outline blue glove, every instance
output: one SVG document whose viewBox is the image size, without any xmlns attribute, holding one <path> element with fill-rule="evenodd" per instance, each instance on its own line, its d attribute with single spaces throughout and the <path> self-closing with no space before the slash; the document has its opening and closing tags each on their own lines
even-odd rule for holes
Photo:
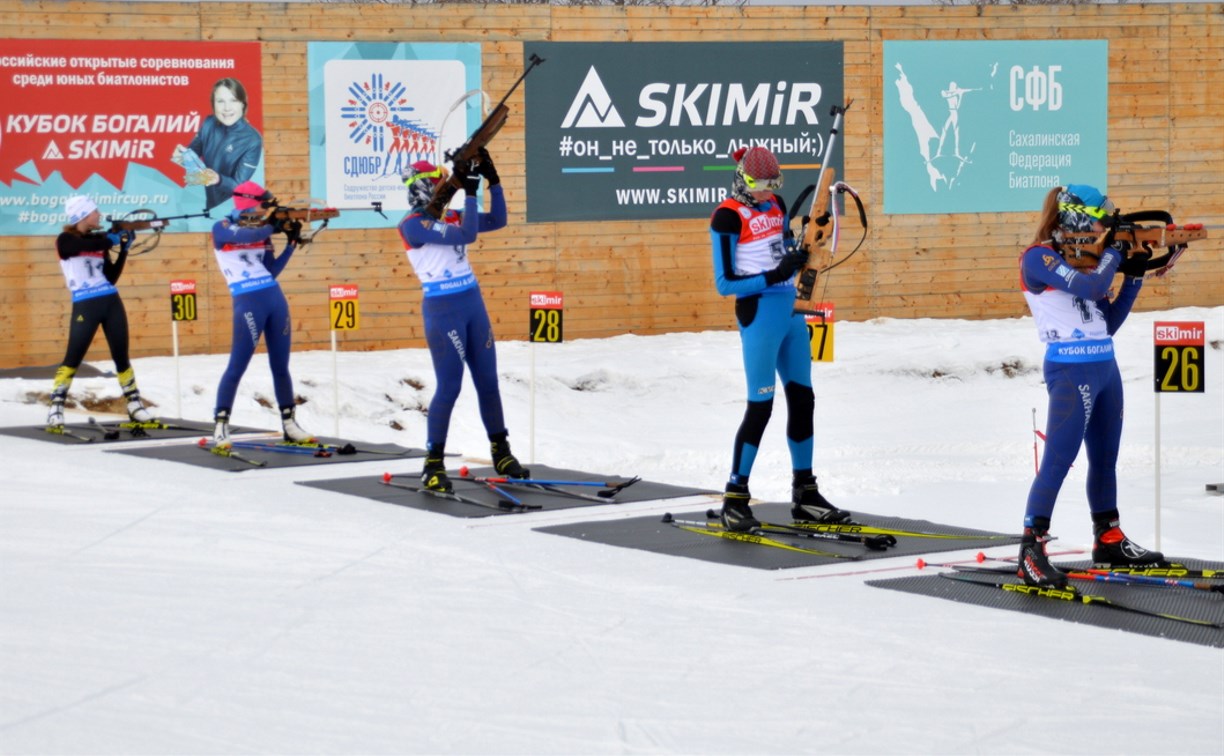
<svg viewBox="0 0 1224 756">
<path fill-rule="evenodd" d="M 117 232 L 110 232 L 105 235 L 112 246 L 119 245 L 122 243 L 122 235 Z"/>
</svg>

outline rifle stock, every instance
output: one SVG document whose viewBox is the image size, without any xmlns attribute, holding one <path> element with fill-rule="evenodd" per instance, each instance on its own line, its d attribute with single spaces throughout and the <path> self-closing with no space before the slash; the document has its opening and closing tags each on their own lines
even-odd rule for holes
<svg viewBox="0 0 1224 756">
<path fill-rule="evenodd" d="M 833 106 L 830 113 L 833 119 L 830 135 L 810 208 L 803 223 L 803 232 L 800 249 L 808 255 L 807 262 L 796 278 L 796 291 L 795 310 L 802 313 L 821 314 L 819 303 L 813 301 L 816 283 L 819 275 L 826 272 L 833 267 L 837 244 L 837 220 L 834 216 L 837 210 L 832 198 L 833 190 L 850 193 L 858 205 L 865 238 L 867 225 L 865 212 L 855 192 L 843 183 L 835 183 L 836 170 L 828 165 L 843 116 L 853 103 L 852 99 L 843 106 Z M 801 204 L 804 193 L 796 202 Z"/>
<path fill-rule="evenodd" d="M 462 174 L 478 165 L 478 152 L 490 143 L 508 120 L 509 112 L 506 101 L 536 65 L 545 61 L 537 55 L 532 54 L 529 60 L 530 64 L 519 77 L 482 123 L 463 145 L 447 153 L 446 158 L 451 161 L 455 169 L 445 182 L 440 182 L 435 186 L 433 196 L 425 212 L 436 219 L 441 219 L 455 194 L 462 188 Z M 466 170 L 460 170 L 462 165 Z"/>
<path fill-rule="evenodd" d="M 159 231 L 164 229 L 170 225 L 169 219 L 160 218 L 147 218 L 149 219 L 121 220 L 111 221 L 111 232 L 155 230 Z"/>
<path fill-rule="evenodd" d="M 1147 275 L 1162 277 L 1170 271 L 1190 242 L 1208 238 L 1208 230 L 1205 225 L 1196 223 L 1180 225 L 1169 222 L 1151 226 L 1143 226 L 1130 222 L 1119 225 L 1114 231 L 1113 244 L 1127 256 L 1137 253 L 1153 253 L 1156 248 L 1165 247 L 1169 251 L 1160 257 L 1147 260 Z M 1059 249 L 1060 254 L 1071 267 L 1084 271 L 1096 270 L 1109 232 L 1087 232 L 1083 233 L 1064 233 Z M 1149 218 L 1154 216 L 1169 220 L 1169 214 L 1163 211 L 1142 211 L 1129 215 Z"/>
<path fill-rule="evenodd" d="M 276 207 L 267 220 L 295 220 L 307 223 L 320 220 L 329 220 L 340 216 L 341 212 L 338 208 L 324 207 L 307 207 L 303 208 L 291 207 Z"/>
<path fill-rule="evenodd" d="M 1119 228 L 1114 233 L 1114 241 L 1125 243 L 1133 248 L 1156 247 L 1170 247 L 1208 238 L 1208 229 L 1202 224 L 1188 224 L 1180 226 L 1168 224 L 1163 226 Z M 1063 245 L 1099 256 L 1105 248 L 1105 239 L 1108 232 L 1090 233 L 1063 233 Z"/>
<path fill-rule="evenodd" d="M 152 236 L 140 242 L 132 244 L 129 251 L 130 257 L 148 253 L 154 250 L 159 244 L 162 231 L 170 226 L 170 221 L 197 217 L 210 218 L 207 210 L 198 214 L 188 214 L 176 216 L 158 217 L 152 209 L 138 209 L 128 213 L 123 217 L 107 216 L 107 220 L 111 223 L 109 231 L 113 233 L 136 232 L 150 230 L 154 232 Z"/>
</svg>

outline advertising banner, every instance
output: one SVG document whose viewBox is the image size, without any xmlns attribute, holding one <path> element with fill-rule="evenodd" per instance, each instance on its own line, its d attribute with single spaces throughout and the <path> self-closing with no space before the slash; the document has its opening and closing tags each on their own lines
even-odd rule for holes
<svg viewBox="0 0 1224 756">
<path fill-rule="evenodd" d="M 841 42 L 697 43 L 561 43 L 525 42 L 524 58 L 536 53 L 547 62 L 525 80 L 527 221 L 675 219 L 708 217 L 715 206 L 729 195 L 735 165 L 730 153 L 740 146 L 765 146 L 775 153 L 784 171 L 783 199 L 794 198 L 803 187 L 816 181 L 831 123 L 830 108 L 843 104 L 843 51 Z M 834 154 L 831 164 L 841 176 L 841 158 Z"/>
<path fill-rule="evenodd" d="M 481 90 L 481 49 L 478 43 L 363 43 L 313 42 L 308 44 L 309 119 L 312 196 L 335 208 L 359 210 L 380 202 L 393 223 L 409 208 L 401 173 L 421 159 L 440 165 L 446 152 L 462 145 L 482 121 L 487 101 Z M 330 222 L 333 228 L 387 227 L 388 221 L 371 212 L 347 212 Z M 464 194 L 457 193 L 454 204 L 461 206 Z"/>
<path fill-rule="evenodd" d="M 260 44 L 251 43 L 115 40 L 7 40 L 3 40 L 0 56 L 0 101 L 5 102 L 0 128 L 0 235 L 56 235 L 66 222 L 65 203 L 70 195 L 86 194 L 96 202 L 104 216 L 120 216 L 137 209 L 152 210 L 159 218 L 211 212 L 214 220 L 198 217 L 172 221 L 165 231 L 203 231 L 232 206 L 232 188 L 247 179 L 262 182 L 264 170 Z"/>
<path fill-rule="evenodd" d="M 885 41 L 883 75 L 884 119 L 884 212 L 902 214 L 1037 211 L 1051 187 L 1085 182 L 1106 191 L 1107 154 L 1108 43 L 1104 40 L 1070 40 L 1066 41 Z"/>
</svg>

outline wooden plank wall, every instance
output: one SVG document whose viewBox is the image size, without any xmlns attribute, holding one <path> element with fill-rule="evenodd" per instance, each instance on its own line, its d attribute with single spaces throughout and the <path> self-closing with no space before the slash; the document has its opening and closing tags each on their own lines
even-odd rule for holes
<svg viewBox="0 0 1224 756">
<path fill-rule="evenodd" d="M 873 224 L 863 252 L 829 278 L 825 298 L 836 303 L 839 319 L 1011 317 L 1027 313 L 1014 288 L 1016 254 L 1030 236 L 1036 213 L 889 216 L 873 211 L 882 201 L 883 41 L 893 40 L 1109 39 L 1109 192 L 1126 208 L 1168 208 L 1179 220 L 1224 225 L 1224 4 L 1028 6 L 661 7 L 435 4 L 120 3 L 0 0 L 0 38 L 92 39 L 255 40 L 262 42 L 266 145 L 267 183 L 282 197 L 309 197 L 306 49 L 307 41 L 481 41 L 485 91 L 499 97 L 520 73 L 524 40 L 607 41 L 842 40 L 846 55 L 845 92 L 857 102 L 844 131 L 848 182 L 861 190 Z M 511 210 L 510 228 L 482 238 L 473 258 L 501 339 L 526 338 L 528 291 L 558 289 L 566 294 L 566 334 L 569 339 L 734 327 L 730 306 L 714 293 L 705 221 L 674 222 L 661 240 L 655 224 L 629 222 L 524 224 L 524 210 L 522 90 L 511 99 L 512 118 L 493 144 Z M 340 334 L 346 351 L 421 346 L 420 293 L 391 224 L 379 230 L 329 230 L 294 260 L 281 278 L 295 316 L 295 349 L 329 348 L 326 285 L 335 281 L 361 285 L 362 329 Z M 203 234 L 173 234 L 153 254 L 131 260 L 120 286 L 131 318 L 135 357 L 170 353 L 169 280 L 192 276 L 199 281 L 201 320 L 180 327 L 180 350 L 186 354 L 229 351 L 231 303 Z M 0 347 L 0 367 L 55 364 L 62 357 L 69 304 L 50 238 L 0 237 L 0 329 L 9 336 Z M 1172 277 L 1148 284 L 1139 309 L 1224 304 L 1224 265 L 1219 231 L 1213 239 L 1195 245 Z M 103 338 L 98 338 L 87 359 L 108 359 Z"/>
</svg>

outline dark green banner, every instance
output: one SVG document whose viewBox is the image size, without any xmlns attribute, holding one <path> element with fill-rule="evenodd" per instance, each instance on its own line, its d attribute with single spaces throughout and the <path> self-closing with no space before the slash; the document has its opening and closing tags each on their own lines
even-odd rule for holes
<svg viewBox="0 0 1224 756">
<path fill-rule="evenodd" d="M 730 154 L 738 147 L 761 145 L 773 151 L 784 169 L 783 198 L 791 202 L 805 186 L 816 182 L 832 124 L 831 107 L 843 104 L 843 50 L 841 42 L 778 42 L 770 43 L 525 43 L 524 58 L 535 54 L 546 60 L 525 81 L 527 217 L 528 222 L 705 218 L 729 193 L 735 164 Z M 841 141 L 837 142 L 829 163 L 842 175 Z"/>
</svg>

